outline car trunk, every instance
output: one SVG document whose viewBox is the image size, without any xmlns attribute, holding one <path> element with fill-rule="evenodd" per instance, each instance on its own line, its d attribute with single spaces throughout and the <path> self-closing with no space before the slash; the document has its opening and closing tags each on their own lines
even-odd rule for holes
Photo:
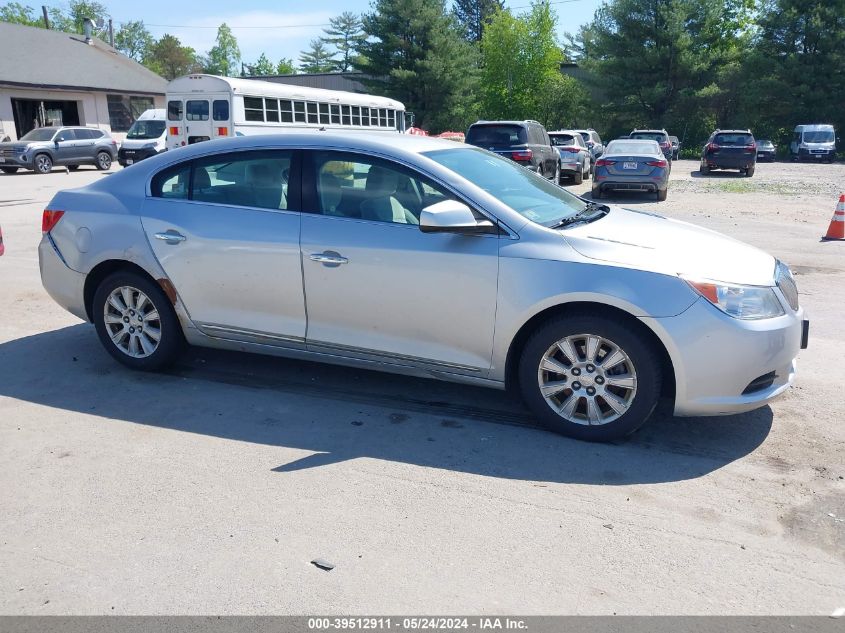
<svg viewBox="0 0 845 633">
<path fill-rule="evenodd" d="M 659 167 L 655 164 L 664 159 L 662 157 L 654 156 L 618 155 L 601 157 L 605 162 L 605 166 L 609 174 L 613 176 L 647 176 L 653 173 Z"/>
</svg>

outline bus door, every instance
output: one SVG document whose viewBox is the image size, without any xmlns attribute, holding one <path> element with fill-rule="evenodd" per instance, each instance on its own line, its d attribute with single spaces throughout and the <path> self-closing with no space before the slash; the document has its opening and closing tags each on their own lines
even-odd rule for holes
<svg viewBox="0 0 845 633">
<path fill-rule="evenodd" d="M 178 145 L 188 144 L 188 145 L 217 138 L 229 136 L 231 131 L 231 120 L 232 110 L 229 95 L 194 94 L 185 96 L 183 100 L 183 107 L 184 117 L 181 134 Z"/>
</svg>

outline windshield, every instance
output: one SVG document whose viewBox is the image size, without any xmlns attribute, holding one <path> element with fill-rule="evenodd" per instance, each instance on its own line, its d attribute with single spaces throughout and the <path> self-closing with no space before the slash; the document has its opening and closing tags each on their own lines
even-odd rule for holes
<svg viewBox="0 0 845 633">
<path fill-rule="evenodd" d="M 717 134 L 714 140 L 715 144 L 728 146 L 748 146 L 753 144 L 754 142 L 752 135 L 740 133 L 728 133 L 724 134 Z"/>
<path fill-rule="evenodd" d="M 772 141 L 768 140 L 757 140 L 756 143 L 757 147 L 772 147 L 773 145 Z"/>
<path fill-rule="evenodd" d="M 46 128 L 41 128 L 33 129 L 22 137 L 21 137 L 20 141 L 48 141 L 52 139 L 58 129 L 54 127 L 48 127 Z"/>
<path fill-rule="evenodd" d="M 632 139 L 651 140 L 656 141 L 659 143 L 663 142 L 667 142 L 667 137 L 664 133 L 656 132 L 635 132 L 630 135 L 631 140 Z"/>
<path fill-rule="evenodd" d="M 827 143 L 834 142 L 834 132 L 829 130 L 825 130 L 823 131 L 805 131 L 803 134 L 803 139 L 805 143 Z"/>
<path fill-rule="evenodd" d="M 165 132 L 165 122 L 160 120 L 135 120 L 127 134 L 127 139 L 146 139 L 150 140 L 159 138 Z"/>
<path fill-rule="evenodd" d="M 457 148 L 424 153 L 428 158 L 451 170 L 482 189 L 531 221 L 548 226 L 556 225 L 562 220 L 586 209 L 587 205 L 584 201 L 552 183 L 541 176 L 509 160 L 479 149 L 469 148 Z"/>
<path fill-rule="evenodd" d="M 466 143 L 483 147 L 508 146 L 526 143 L 526 132 L 524 127 L 516 125 L 474 125 L 470 127 L 466 139 Z"/>
<path fill-rule="evenodd" d="M 569 134 L 550 134 L 551 144 L 554 146 L 560 146 L 579 145 L 577 141 L 575 141 L 573 136 Z"/>
</svg>

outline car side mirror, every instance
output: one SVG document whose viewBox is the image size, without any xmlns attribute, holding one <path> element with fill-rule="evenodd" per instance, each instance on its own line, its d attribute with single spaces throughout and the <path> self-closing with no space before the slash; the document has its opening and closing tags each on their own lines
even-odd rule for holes
<svg viewBox="0 0 845 633">
<path fill-rule="evenodd" d="M 468 206 L 458 201 L 452 200 L 445 200 L 424 208 L 420 214 L 420 231 L 427 233 L 487 234 L 498 234 L 498 228 L 488 220 L 477 220 Z"/>
</svg>

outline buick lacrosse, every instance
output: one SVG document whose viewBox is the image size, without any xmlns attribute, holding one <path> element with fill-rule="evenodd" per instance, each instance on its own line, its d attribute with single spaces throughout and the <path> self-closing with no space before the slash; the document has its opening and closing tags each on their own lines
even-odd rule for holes
<svg viewBox="0 0 845 633">
<path fill-rule="evenodd" d="M 661 394 L 672 399 L 676 416 L 733 414 L 765 405 L 792 384 L 798 350 L 806 346 L 808 326 L 789 267 L 768 254 L 717 233 L 660 216 L 584 200 L 516 164 L 483 149 L 425 137 L 316 132 L 233 138 L 201 143 L 158 155 L 88 186 L 58 193 L 44 212 L 39 256 L 43 285 L 60 306 L 94 325 L 103 346 L 114 358 L 133 369 L 154 370 L 173 362 L 185 344 L 279 355 L 516 390 L 539 421 L 554 431 L 586 440 L 612 440 L 633 432 L 649 418 Z"/>
</svg>

